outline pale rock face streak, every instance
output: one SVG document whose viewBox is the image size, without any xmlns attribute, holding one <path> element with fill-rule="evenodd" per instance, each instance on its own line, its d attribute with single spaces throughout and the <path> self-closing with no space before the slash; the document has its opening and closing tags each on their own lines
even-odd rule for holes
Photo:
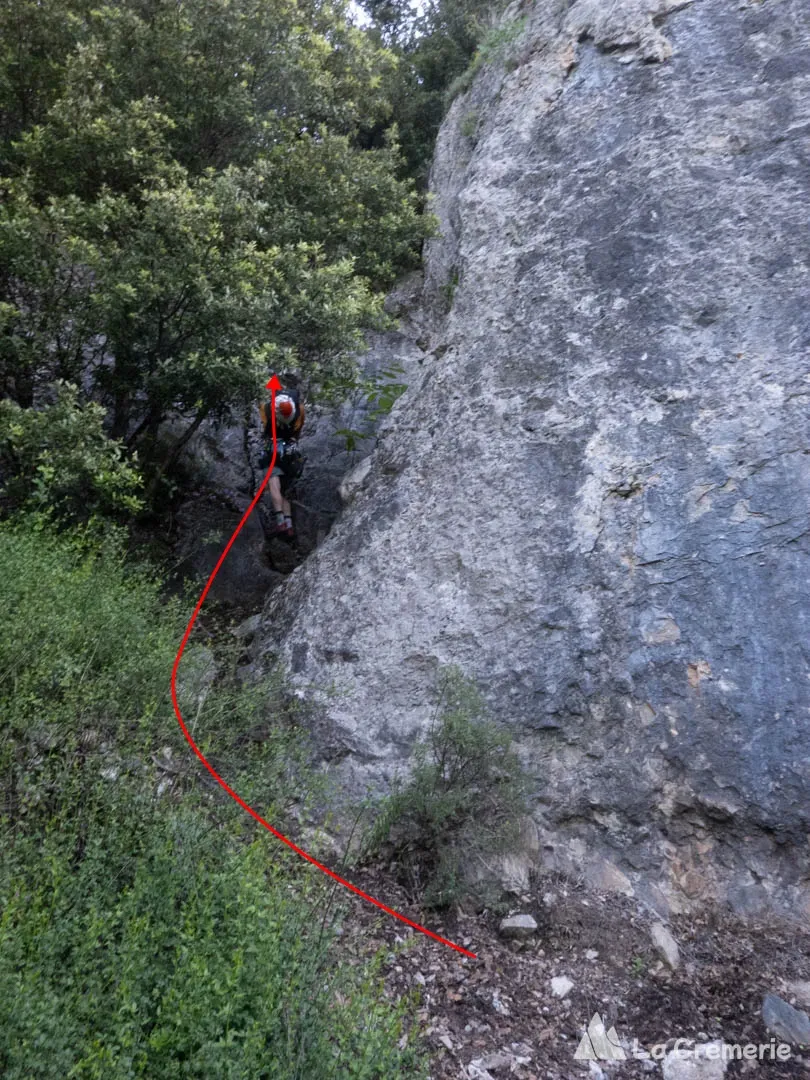
<svg viewBox="0 0 810 1080">
<path fill-rule="evenodd" d="M 810 396 L 810 27 L 805 0 L 694 0 L 556 0 L 506 14 L 526 21 L 515 43 L 455 101 L 439 138 L 432 180 L 442 235 L 430 244 L 418 316 L 430 337 L 368 463 L 350 482 L 351 501 L 319 550 L 269 599 L 261 648 L 282 657 L 299 689 L 319 707 L 319 729 L 353 790 L 383 786 L 406 765 L 413 741 L 431 720 L 438 667 L 453 662 L 478 682 L 498 718 L 511 725 L 535 784 L 540 863 L 584 872 L 598 885 L 635 893 L 663 911 L 715 896 L 751 912 L 773 903 L 810 912 L 810 620 L 809 616 Z"/>
</svg>

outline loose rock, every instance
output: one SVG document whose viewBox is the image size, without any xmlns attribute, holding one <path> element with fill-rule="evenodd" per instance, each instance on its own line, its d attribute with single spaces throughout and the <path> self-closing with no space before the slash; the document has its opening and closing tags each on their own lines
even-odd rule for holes
<svg viewBox="0 0 810 1080">
<path fill-rule="evenodd" d="M 501 936 L 508 939 L 525 940 L 536 934 L 538 927 L 537 921 L 531 915 L 522 913 L 504 918 L 501 922 L 499 929 Z"/>
<path fill-rule="evenodd" d="M 699 1044 L 690 1050 L 682 1049 L 674 1049 L 666 1055 L 662 1067 L 664 1080 L 722 1080 L 726 1073 L 727 1064 L 723 1057 L 723 1042 L 718 1040 L 709 1043 Z"/>
<path fill-rule="evenodd" d="M 671 933 L 663 923 L 658 922 L 653 925 L 651 932 L 652 940 L 659 955 L 671 970 L 676 971 L 680 965 L 679 947 Z"/>
<path fill-rule="evenodd" d="M 787 996 L 794 998 L 799 1006 L 810 1007 L 810 981 L 785 982 L 785 989 Z"/>
<path fill-rule="evenodd" d="M 562 999 L 573 989 L 574 983 L 566 976 L 559 976 L 551 979 L 551 985 L 552 993 L 557 997 Z"/>
<path fill-rule="evenodd" d="M 762 1013 L 763 1019 L 768 1030 L 788 1043 L 802 1045 L 810 1045 L 810 1018 L 807 1013 L 795 1008 L 776 995 L 767 994 L 763 1002 Z"/>
<path fill-rule="evenodd" d="M 497 1051 L 473 1062 L 477 1066 L 481 1069 L 491 1072 L 495 1072 L 508 1073 L 515 1061 L 514 1055 L 501 1051 Z"/>
</svg>

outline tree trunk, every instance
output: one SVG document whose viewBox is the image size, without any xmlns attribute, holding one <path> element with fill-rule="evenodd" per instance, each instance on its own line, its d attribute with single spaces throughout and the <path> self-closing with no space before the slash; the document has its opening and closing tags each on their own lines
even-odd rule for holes
<svg viewBox="0 0 810 1080">
<path fill-rule="evenodd" d="M 158 466 L 149 481 L 145 494 L 148 503 L 152 502 L 157 491 L 158 485 L 165 474 L 174 467 L 184 447 L 198 429 L 209 413 L 209 407 L 203 407 L 186 430 L 173 444 L 164 458 L 163 462 Z"/>
</svg>

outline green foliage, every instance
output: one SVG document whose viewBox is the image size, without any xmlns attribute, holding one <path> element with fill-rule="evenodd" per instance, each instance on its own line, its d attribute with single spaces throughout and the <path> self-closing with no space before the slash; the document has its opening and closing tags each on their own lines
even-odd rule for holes
<svg viewBox="0 0 810 1080">
<path fill-rule="evenodd" d="M 409 0 L 366 0 L 364 5 L 372 19 L 375 36 L 397 54 L 399 65 L 385 79 L 404 157 L 410 173 L 423 189 L 426 185 L 435 138 L 449 102 L 461 86 L 469 85 L 472 75 L 485 60 L 494 58 L 493 45 L 498 31 L 486 31 L 502 6 L 499 0 L 433 0 L 417 9 Z"/>
<path fill-rule="evenodd" d="M 83 0 L 6 0 L 0 7 L 0 138 L 11 140 L 17 137 L 30 126 L 40 122 L 48 108 L 57 98 L 63 78 L 63 58 L 78 43 L 77 22 L 93 5 Z"/>
<path fill-rule="evenodd" d="M 523 17 L 492 28 L 484 35 L 477 48 L 468 67 L 451 82 L 447 90 L 447 101 L 451 102 L 455 97 L 469 89 L 477 73 L 484 65 L 498 63 L 507 65 L 511 48 L 523 32 L 526 24 L 526 18 Z"/>
<path fill-rule="evenodd" d="M 368 852 L 384 850 L 394 859 L 406 883 L 419 892 L 427 906 L 446 907 L 461 898 L 469 889 L 464 870 L 483 863 L 494 853 L 502 853 L 517 841 L 520 817 L 525 811 L 525 780 L 508 734 L 487 718 L 485 706 L 476 688 L 454 668 L 444 675 L 439 709 L 426 740 L 417 745 L 413 770 L 407 783 L 400 783 L 385 801 L 365 844 Z"/>
<path fill-rule="evenodd" d="M 9 140 L 45 139 L 49 152 L 37 159 L 48 175 L 41 174 L 46 190 L 96 191 L 100 178 L 112 185 L 121 178 L 112 165 L 123 160 L 117 152 L 129 143 L 134 166 L 158 127 L 172 157 L 193 173 L 250 163 L 262 147 L 326 125 L 335 134 L 352 135 L 359 124 L 382 117 L 388 111 L 381 80 L 395 60 L 348 20 L 342 0 L 187 0 L 181 6 L 168 0 L 118 0 L 100 7 L 81 0 L 48 0 L 14 3 L 0 5 L 0 108 Z M 95 160 L 77 156 L 88 139 L 98 156 Z"/>
<path fill-rule="evenodd" d="M 383 145 L 359 155 L 349 138 L 321 130 L 315 139 L 299 139 L 290 145 L 280 145 L 268 151 L 262 166 L 267 177 L 263 197 L 271 204 L 277 242 L 321 242 L 329 258 L 354 260 L 354 270 L 376 288 L 387 288 L 402 269 L 416 265 L 414 238 L 432 234 L 434 221 L 421 215 L 418 200 L 396 176 L 402 165 L 398 144 L 393 134 L 387 134 Z"/>
<path fill-rule="evenodd" d="M 382 84 L 394 66 L 393 56 L 348 21 L 343 4 L 305 0 L 148 0 L 120 0 L 99 8 L 71 0 L 45 0 L 37 4 L 0 4 L 0 106 L 9 109 L 0 157 L 0 387 L 21 405 L 31 405 L 43 383 L 67 379 L 111 411 L 112 435 L 138 451 L 151 478 L 147 498 L 205 417 L 221 417 L 255 399 L 272 369 L 296 370 L 313 393 L 326 394 L 358 380 L 352 355 L 361 347 L 363 328 L 382 325 L 381 295 L 401 270 L 416 264 L 420 241 L 431 228 L 402 169 Z M 186 421 L 170 447 L 156 435 L 168 415 Z M 376 146 L 365 149 L 361 129 L 370 123 L 382 125 Z M 23 62 L 31 48 L 37 53 L 32 67 Z"/>
<path fill-rule="evenodd" d="M 345 439 L 346 452 L 358 450 L 361 442 L 371 437 L 374 424 L 390 412 L 398 398 L 406 391 L 407 385 L 402 380 L 404 370 L 400 364 L 393 363 L 390 367 L 376 371 L 374 375 L 363 379 L 357 394 L 358 404 L 364 407 L 372 428 L 368 431 L 345 428 L 336 430 L 335 435 Z"/>
<path fill-rule="evenodd" d="M 359 449 L 361 442 L 368 438 L 367 434 L 356 429 L 348 428 L 343 428 L 335 430 L 335 435 L 345 440 L 345 446 L 346 452 L 351 453 Z"/>
<path fill-rule="evenodd" d="M 397 1049 L 402 1033 L 402 1014 L 384 1002 L 378 979 L 336 966 L 325 888 L 298 880 L 292 889 L 281 859 L 271 864 L 265 837 L 243 845 L 189 811 L 162 808 L 123 785 L 99 781 L 86 787 L 82 815 L 40 837 L 24 835 L 8 839 L 0 873 L 0 1031 L 0 1070 L 7 1080 L 35 1080 L 61 1076 L 97 1080 L 199 1078 L 321 1080 L 337 1076 L 367 1080 L 425 1076 L 415 1053 Z"/>
<path fill-rule="evenodd" d="M 407 389 L 407 384 L 401 381 L 404 371 L 401 365 L 395 363 L 388 368 L 380 370 L 367 384 L 367 398 L 370 409 L 370 416 L 372 420 L 377 420 L 389 413 L 398 399 Z"/>
<path fill-rule="evenodd" d="M 64 799 L 59 791 L 92 750 L 96 768 L 120 766 L 118 743 L 137 743 L 139 730 L 146 750 L 160 729 L 170 733 L 171 708 L 167 698 L 167 674 L 181 625 L 175 606 L 162 607 L 157 583 L 134 569 L 125 570 L 116 549 L 98 552 L 68 534 L 57 536 L 23 522 L 0 524 L 0 605 L 4 613 L 0 643 L 0 709 L 5 719 L 0 740 L 0 774 L 5 812 L 14 822 L 31 814 L 43 825 L 49 820 L 50 797 Z"/>
<path fill-rule="evenodd" d="M 195 780 L 201 771 L 176 725 L 168 695 L 168 674 L 183 624 L 178 604 L 166 602 L 154 577 L 125 563 L 114 543 L 102 550 L 68 533 L 54 535 L 20 520 L 0 525 L 0 714 L 0 1073 L 9 1080 L 49 1080 L 53 1076 L 106 1080 L 200 1078 L 327 1080 L 335 1075 L 371 1080 L 425 1075 L 416 1052 L 399 1049 L 405 1017 L 386 1002 L 375 971 L 340 967 L 332 939 L 336 915 L 319 880 L 262 831 L 236 804 Z M 307 799 L 307 778 L 272 682 L 244 691 L 229 675 L 237 656 L 221 659 L 212 679 L 206 652 L 192 645 L 177 680 L 181 707 L 198 745 L 240 794 L 283 829 L 287 806 Z"/>
<path fill-rule="evenodd" d="M 157 747 L 168 748 L 169 756 L 186 755 L 186 744 L 176 722 L 169 695 L 168 677 L 184 626 L 179 601 L 168 603 L 155 576 L 126 562 L 113 538 L 101 546 L 73 533 L 54 535 L 23 520 L 0 524 L 0 607 L 4 614 L 0 644 L 0 712 L 5 720 L 0 734 L 0 804 L 14 822 L 30 816 L 42 826 L 50 819 L 51 798 L 57 798 L 67 819 L 75 808 L 68 793 L 70 777 L 105 770 L 142 775 Z M 191 643 L 179 669 L 178 692 L 181 708 L 203 753 L 210 751 L 231 779 L 266 805 L 272 800 L 278 813 L 284 812 L 289 798 L 306 798 L 305 782 L 292 765 L 301 755 L 278 707 L 279 687 L 271 681 L 248 689 L 227 676 L 238 657 L 220 651 L 214 686 L 205 674 L 205 653 Z"/>
<path fill-rule="evenodd" d="M 628 968 L 628 971 L 631 976 L 637 978 L 643 974 L 647 966 L 647 962 L 644 957 L 636 955 L 638 956 L 633 957 L 632 961 Z"/>
<path fill-rule="evenodd" d="M 446 311 L 449 312 L 452 307 L 456 291 L 460 282 L 460 275 L 458 267 L 452 267 L 450 277 L 448 281 L 442 288 L 446 304 Z"/>
<path fill-rule="evenodd" d="M 250 400 L 267 369 L 286 366 L 293 351 L 316 360 L 361 344 L 360 326 L 373 320 L 378 308 L 364 279 L 355 275 L 351 258 L 330 258 L 315 240 L 260 247 L 255 239 L 268 223 L 264 192 L 271 187 L 272 174 L 264 167 L 248 171 L 231 170 L 193 180 L 176 176 L 142 191 L 137 209 L 125 197 L 106 195 L 90 207 L 72 197 L 51 201 L 46 211 L 34 211 L 34 218 L 45 226 L 39 256 L 56 281 L 69 280 L 43 314 L 19 307 L 15 330 L 23 339 L 33 364 L 65 324 L 92 326 L 95 364 L 90 372 L 97 391 L 114 405 L 114 430 L 124 436 L 135 417 L 142 432 L 152 431 L 170 410 L 193 419 L 223 412 L 229 402 Z M 59 375 L 78 378 L 87 365 L 87 350 L 78 347 L 75 330 L 48 357 Z M 17 215 L 13 229 L 29 231 L 30 220 Z M 32 258 L 31 247 L 21 257 Z"/>
<path fill-rule="evenodd" d="M 466 138 L 473 139 L 476 135 L 480 119 L 477 111 L 471 111 L 466 114 L 460 125 L 460 133 Z"/>
<path fill-rule="evenodd" d="M 121 445 L 109 439 L 104 430 L 104 409 L 95 404 L 80 404 L 76 387 L 63 383 L 56 385 L 56 402 L 39 410 L 21 408 L 11 400 L 0 401 L 0 496 L 7 512 L 27 511 L 53 514 L 57 518 L 86 521 L 98 515 L 111 515 L 122 511 L 137 512 L 142 505 L 138 494 L 142 479 L 135 468 L 124 459 Z"/>
</svg>

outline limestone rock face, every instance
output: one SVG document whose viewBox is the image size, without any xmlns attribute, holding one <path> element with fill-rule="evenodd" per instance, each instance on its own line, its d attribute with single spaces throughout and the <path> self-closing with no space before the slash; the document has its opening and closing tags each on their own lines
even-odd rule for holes
<svg viewBox="0 0 810 1080">
<path fill-rule="evenodd" d="M 299 690 L 316 703 L 350 788 L 383 787 L 407 762 L 413 742 L 433 715 L 437 668 L 456 663 L 482 687 L 496 717 L 511 725 L 535 784 L 541 862 L 620 882 L 663 913 L 709 897 L 726 897 L 741 911 L 756 911 L 775 901 L 810 914 L 810 669 L 810 424 L 810 256 L 810 27 L 805 0 L 610 0 L 560 0 L 528 8 L 520 35 L 454 104 L 440 136 L 432 179 L 442 235 L 430 244 L 422 306 L 430 327 L 425 355 L 383 429 L 367 473 L 323 545 L 271 598 L 260 648 L 284 659 Z"/>
<path fill-rule="evenodd" d="M 354 475 L 357 487 L 363 483 L 370 464 L 368 456 L 375 444 L 378 423 L 373 405 L 362 392 L 334 408 L 308 408 L 299 446 L 306 462 L 303 474 L 290 494 L 296 530 L 296 547 L 272 538 L 273 513 L 269 492 L 265 493 L 231 549 L 211 589 L 211 599 L 246 610 L 258 610 L 271 590 L 324 540 L 343 503 L 352 497 L 353 488 L 345 483 Z M 254 407 L 242 419 L 220 424 L 204 423 L 188 444 L 181 461 L 192 489 L 177 509 L 174 551 L 181 573 L 205 581 L 218 562 L 223 547 L 247 510 L 266 472 L 265 449 L 258 409 Z M 364 375 L 385 382 L 407 380 L 423 360 L 423 349 L 415 342 L 420 336 L 420 311 L 414 305 L 422 284 L 422 275 L 416 272 L 403 280 L 387 299 L 386 306 L 401 319 L 401 329 L 381 331 L 370 335 L 370 350 L 359 359 Z"/>
</svg>

